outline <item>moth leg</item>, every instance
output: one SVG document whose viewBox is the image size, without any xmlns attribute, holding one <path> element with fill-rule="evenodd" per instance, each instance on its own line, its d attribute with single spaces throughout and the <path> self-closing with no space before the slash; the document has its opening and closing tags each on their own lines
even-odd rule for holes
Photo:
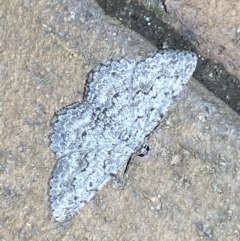
<svg viewBox="0 0 240 241">
<path fill-rule="evenodd" d="M 143 157 L 143 156 L 147 155 L 147 154 L 149 150 L 150 149 L 148 145 L 144 144 L 136 151 L 136 153 L 129 158 L 124 167 L 122 173 L 123 179 L 127 173 L 130 166 L 134 158 L 137 156 Z"/>
<path fill-rule="evenodd" d="M 126 174 L 127 174 L 130 164 L 131 166 L 132 160 L 133 160 L 135 155 L 134 155 L 130 157 L 124 166 L 124 167 L 121 172 L 121 175 L 124 179 Z"/>
<path fill-rule="evenodd" d="M 142 157 L 148 154 L 149 149 L 150 149 L 148 145 L 144 144 L 137 150 L 136 155 Z"/>
</svg>

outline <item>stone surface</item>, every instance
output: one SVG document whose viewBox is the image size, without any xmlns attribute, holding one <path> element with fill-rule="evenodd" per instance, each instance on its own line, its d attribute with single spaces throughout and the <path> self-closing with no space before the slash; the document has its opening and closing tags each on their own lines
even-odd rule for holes
<svg viewBox="0 0 240 241">
<path fill-rule="evenodd" d="M 149 154 L 143 158 L 137 157 L 133 159 L 123 180 L 125 184 L 122 189 L 115 188 L 111 181 L 83 208 L 79 214 L 63 225 L 58 225 L 51 221 L 48 197 L 48 181 L 56 160 L 49 147 L 49 126 L 53 113 L 68 104 L 79 100 L 85 83 L 87 73 L 99 63 L 120 55 L 135 59 L 147 53 L 154 51 L 154 47 L 138 35 L 121 26 L 117 21 L 103 15 L 100 8 L 91 0 L 86 3 L 82 1 L 15 1 L 10 3 L 4 0 L 0 2 L 1 51 L 0 60 L 1 97 L 0 108 L 1 113 L 0 126 L 1 135 L 0 148 L 1 157 L 0 168 L 0 240 L 166 240 L 240 240 L 239 192 L 240 182 L 239 178 L 240 162 L 240 120 L 239 116 L 192 79 L 170 110 L 162 123 L 149 138 L 148 143 L 150 147 Z"/>
<path fill-rule="evenodd" d="M 164 6 L 159 1 L 153 0 L 141 0 L 140 2 L 146 7 L 154 9 L 155 13 L 162 12 L 164 7 L 166 12 L 167 11 L 163 19 L 167 23 L 168 23 L 184 36 L 190 40 L 196 47 L 203 57 L 213 59 L 223 64 L 227 71 L 236 76 L 237 76 L 240 84 L 240 53 L 239 49 L 240 47 L 240 20 L 239 16 L 240 6 L 240 2 L 237 0 L 232 1 L 224 0 L 219 1 L 215 0 L 210 1 L 206 0 L 201 1 L 193 0 L 190 1 L 186 0 L 164 0 Z"/>
</svg>

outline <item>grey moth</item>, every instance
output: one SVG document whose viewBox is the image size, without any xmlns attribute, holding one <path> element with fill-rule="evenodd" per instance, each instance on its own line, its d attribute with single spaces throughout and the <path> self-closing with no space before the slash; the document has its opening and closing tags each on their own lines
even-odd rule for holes
<svg viewBox="0 0 240 241">
<path fill-rule="evenodd" d="M 123 57 L 100 64 L 89 73 L 85 87 L 83 101 L 71 104 L 57 112 L 51 121 L 50 142 L 50 147 L 58 159 L 49 182 L 49 199 L 53 220 L 62 222 L 68 219 L 85 205 L 97 192 L 105 184 L 125 166 L 130 157 L 142 147 L 145 139 L 159 123 L 167 111 L 174 98 L 178 95 L 193 73 L 197 62 L 197 57 L 193 52 L 165 50 L 157 53 L 149 54 L 138 61 Z"/>
</svg>

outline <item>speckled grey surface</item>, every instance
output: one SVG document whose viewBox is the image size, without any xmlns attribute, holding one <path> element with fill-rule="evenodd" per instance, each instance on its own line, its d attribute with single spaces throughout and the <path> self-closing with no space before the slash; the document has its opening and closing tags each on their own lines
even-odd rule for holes
<svg viewBox="0 0 240 241">
<path fill-rule="evenodd" d="M 134 153 L 139 152 L 143 148 L 145 138 L 154 130 L 166 113 L 170 105 L 180 92 L 191 76 L 196 67 L 197 57 L 194 53 L 183 51 L 175 51 L 170 50 L 149 54 L 138 62 L 132 59 L 120 58 L 100 64 L 90 72 L 86 83 L 83 101 L 65 107 L 56 114 L 51 122 L 50 147 L 58 158 L 58 162 L 51 177 L 49 195 L 52 215 L 54 220 L 62 222 L 68 219 L 80 209 L 114 176 L 127 165 L 129 159 Z"/>
</svg>

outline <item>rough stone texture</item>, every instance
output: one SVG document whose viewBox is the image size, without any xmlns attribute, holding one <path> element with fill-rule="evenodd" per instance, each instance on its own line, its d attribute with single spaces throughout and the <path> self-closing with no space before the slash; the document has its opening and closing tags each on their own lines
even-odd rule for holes
<svg viewBox="0 0 240 241">
<path fill-rule="evenodd" d="M 223 64 L 227 71 L 237 76 L 240 81 L 240 50 L 239 52 L 240 44 L 240 20 L 239 16 L 240 12 L 240 2 L 236 0 L 231 1 L 225 0 L 220 1 L 216 0 L 211 1 L 207 0 L 200 1 L 196 0 L 165 0 L 164 3 L 165 10 L 167 11 L 163 19 L 187 38 L 194 44 L 203 57 L 214 59 Z M 149 8 L 153 8 L 157 15 L 159 11 L 163 12 L 163 5 L 158 0 L 141 0 L 142 4 Z"/>
<path fill-rule="evenodd" d="M 103 15 L 100 8 L 91 0 L 85 4 L 81 1 L 12 1 L 0 0 L 1 55 L 0 53 L 1 107 L 0 130 L 1 134 L 0 151 L 0 240 L 161 240 L 240 240 L 239 190 L 240 186 L 240 117 L 195 81 L 191 81 L 174 104 L 163 122 L 149 138 L 150 153 L 144 158 L 134 157 L 124 179 L 125 186 L 121 189 L 115 187 L 112 181 L 100 191 L 96 197 L 68 222 L 60 226 L 51 221 L 47 197 L 48 181 L 56 160 L 48 147 L 49 124 L 54 112 L 66 105 L 78 100 L 83 88 L 87 73 L 100 62 L 121 55 L 136 58 L 154 50 L 152 46 L 138 35 L 120 26 L 118 22 Z"/>
</svg>

